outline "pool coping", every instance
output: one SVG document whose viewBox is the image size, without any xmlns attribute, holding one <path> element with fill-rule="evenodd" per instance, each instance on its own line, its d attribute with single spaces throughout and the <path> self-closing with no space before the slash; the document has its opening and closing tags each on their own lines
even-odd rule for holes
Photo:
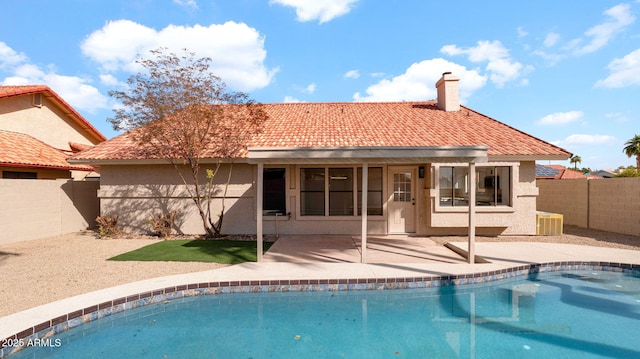
<svg viewBox="0 0 640 359">
<path fill-rule="evenodd" d="M 52 344 L 46 341 L 54 335 L 83 324 L 120 312 L 144 306 L 186 297 L 227 293 L 293 292 L 314 291 L 343 291 L 386 290 L 465 285 L 490 282 L 537 273 L 573 270 L 594 270 L 624 272 L 640 272 L 640 264 L 636 264 L 602 261 L 560 261 L 558 262 L 536 263 L 471 273 L 451 274 L 432 274 L 420 276 L 393 277 L 291 279 L 279 279 L 207 281 L 156 287 L 160 289 L 145 290 L 118 298 L 94 302 L 94 304 L 43 320 L 36 319 L 47 312 L 39 310 L 60 302 L 65 305 L 86 302 L 88 297 L 99 298 L 103 295 L 115 292 L 110 288 L 70 298 L 11 315 L 0 319 L 0 323 L 13 319 L 24 322 L 39 323 L 8 335 L 0 328 L 0 358 L 4 358 L 22 349 L 32 342 Z M 159 283 L 153 280 L 148 280 L 128 284 L 118 287 L 144 287 L 143 282 Z M 172 281 L 190 275 L 179 275 L 157 278 Z M 195 277 L 199 274 L 213 271 L 191 273 L 191 277 Z M 3 346 L 8 343 L 16 345 Z"/>
</svg>

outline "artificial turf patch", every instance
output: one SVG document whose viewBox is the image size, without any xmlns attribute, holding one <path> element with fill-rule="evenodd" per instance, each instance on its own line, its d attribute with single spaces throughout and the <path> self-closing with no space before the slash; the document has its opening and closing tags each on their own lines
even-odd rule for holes
<svg viewBox="0 0 640 359">
<path fill-rule="evenodd" d="M 255 262 L 257 259 L 257 241 L 211 240 L 165 240 L 111 258 L 108 260 L 121 261 L 167 261 L 190 262 L 204 262 L 226 264 L 236 264 L 246 262 Z M 263 242 L 264 251 L 268 250 L 272 243 L 268 242 Z"/>
</svg>

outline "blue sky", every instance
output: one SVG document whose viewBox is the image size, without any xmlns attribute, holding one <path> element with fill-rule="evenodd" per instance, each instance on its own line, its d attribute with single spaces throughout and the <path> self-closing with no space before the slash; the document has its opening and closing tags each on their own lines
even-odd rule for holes
<svg viewBox="0 0 640 359">
<path fill-rule="evenodd" d="M 160 46 L 179 51 L 184 48 L 213 59 L 213 70 L 231 89 L 243 91 L 259 102 L 390 101 L 428 100 L 436 98 L 434 84 L 444 70 L 461 76 L 461 96 L 466 106 L 530 134 L 563 147 L 582 158 L 582 166 L 594 169 L 609 169 L 636 164 L 622 153 L 624 142 L 640 132 L 640 0 L 615 1 L 541 0 L 532 1 L 418 0 L 385 1 L 375 0 L 66 0 L 4 0 L 0 14 L 0 83 L 4 85 L 27 84 L 48 84 L 110 139 L 116 135 L 106 120 L 115 104 L 107 91 L 124 89 L 126 79 L 138 70 L 134 58 Z"/>
</svg>

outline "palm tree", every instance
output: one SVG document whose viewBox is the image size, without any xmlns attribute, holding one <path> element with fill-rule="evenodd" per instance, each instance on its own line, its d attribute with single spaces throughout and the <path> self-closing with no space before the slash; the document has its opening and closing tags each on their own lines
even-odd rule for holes
<svg viewBox="0 0 640 359">
<path fill-rule="evenodd" d="M 582 162 L 581 157 L 577 155 L 575 155 L 570 158 L 570 163 L 573 163 L 574 165 L 574 169 L 577 170 L 577 164 Z"/>
<path fill-rule="evenodd" d="M 625 143 L 625 148 L 624 146 L 623 151 L 630 159 L 632 156 L 636 156 L 636 171 L 640 171 L 640 136 L 636 134 L 633 138 L 629 140 Z"/>
</svg>

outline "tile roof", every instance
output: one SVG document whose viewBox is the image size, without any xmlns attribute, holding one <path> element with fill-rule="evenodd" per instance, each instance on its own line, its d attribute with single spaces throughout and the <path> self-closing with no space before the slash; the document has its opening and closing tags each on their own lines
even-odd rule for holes
<svg viewBox="0 0 640 359">
<path fill-rule="evenodd" d="M 74 165 L 70 164 L 65 160 L 69 157 L 63 151 L 56 149 L 26 134 L 8 131 L 0 130 L 0 166 L 35 168 L 44 168 L 64 170 L 69 170 L 92 171 L 94 167 L 83 165 Z"/>
<path fill-rule="evenodd" d="M 51 98 L 58 104 L 65 114 L 70 116 L 77 124 L 94 136 L 97 141 L 101 142 L 106 140 L 106 137 L 99 131 L 59 95 L 46 85 L 25 85 L 23 86 L 0 86 L 0 99 L 18 96 L 30 95 L 38 93 L 43 93 L 47 97 Z"/>
<path fill-rule="evenodd" d="M 419 102 L 284 103 L 263 105 L 268 117 L 261 133 L 253 137 L 246 147 L 275 148 L 318 147 L 359 147 L 386 146 L 390 147 L 409 146 L 488 146 L 488 156 L 559 156 L 568 158 L 570 153 L 560 148 L 465 107 L 455 112 L 446 112 L 438 109 L 435 101 Z M 138 147 L 130 134 L 124 134 L 73 156 L 74 160 L 125 160 L 154 158 L 152 154 Z"/>
</svg>

